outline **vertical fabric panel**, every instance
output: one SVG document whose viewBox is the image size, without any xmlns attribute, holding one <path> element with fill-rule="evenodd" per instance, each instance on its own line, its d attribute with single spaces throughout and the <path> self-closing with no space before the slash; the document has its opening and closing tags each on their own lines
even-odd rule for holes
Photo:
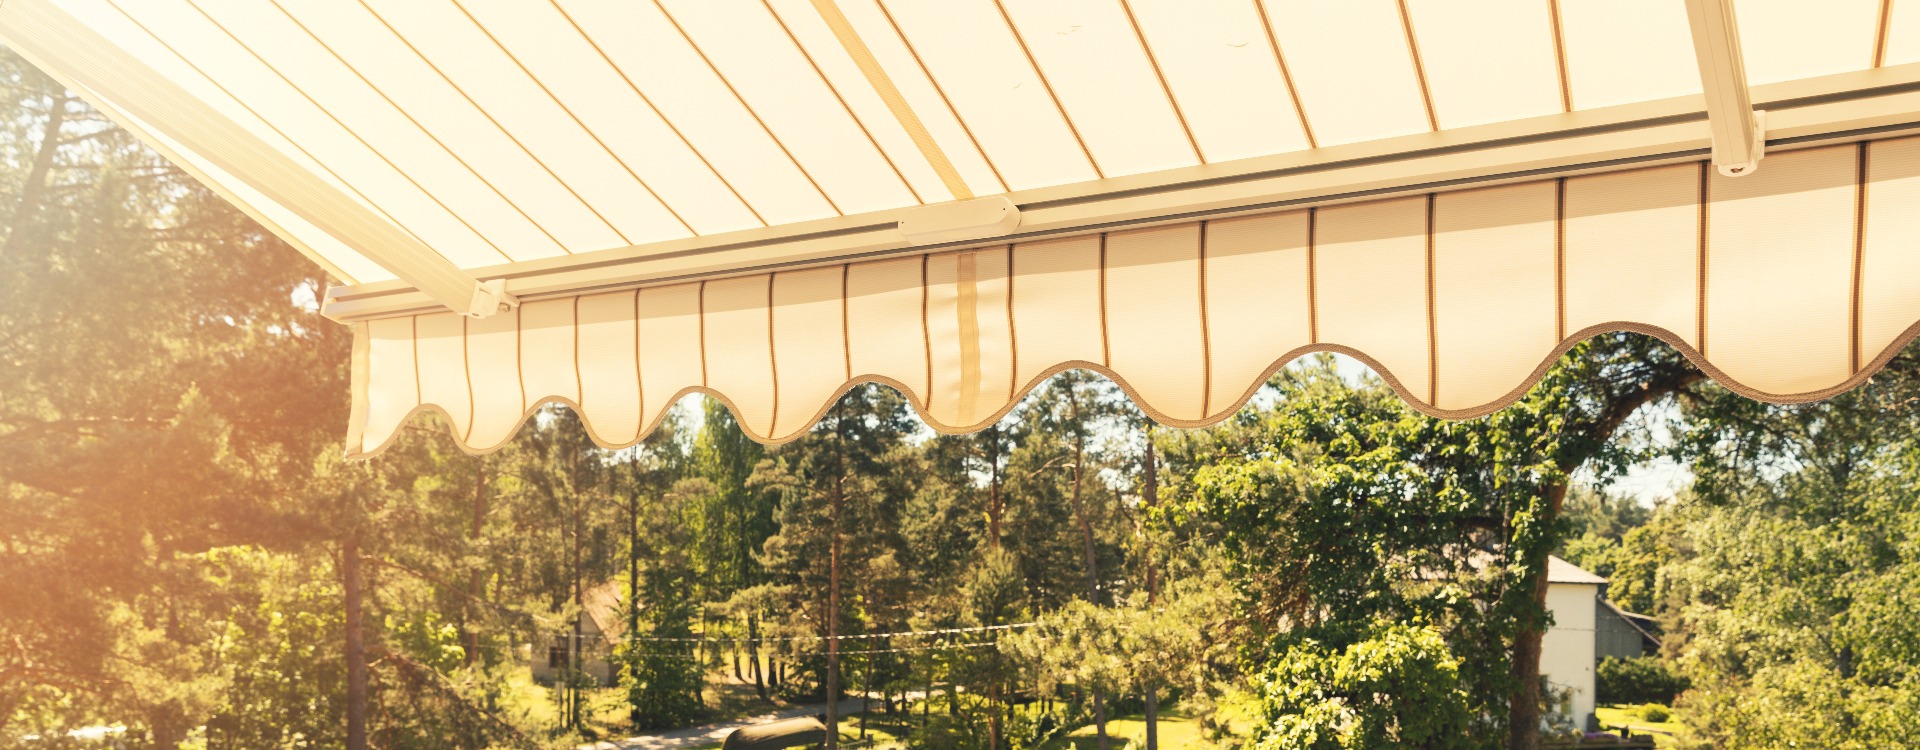
<svg viewBox="0 0 1920 750">
<path fill-rule="evenodd" d="M 1864 367 L 1920 319 L 1920 139 L 1902 139 L 1870 143 L 1867 152 L 1868 179 L 1861 275 L 1860 362 Z"/>
<path fill-rule="evenodd" d="M 1698 291 L 1700 164 L 1686 164 L 1567 179 L 1564 213 L 1565 303 L 1565 336 L 1602 323 L 1630 322 L 1663 328 L 1697 348 L 1699 296 Z"/>
<path fill-rule="evenodd" d="M 684 390 L 704 385 L 705 365 L 700 337 L 700 283 L 641 289 L 639 297 L 638 342 L 641 364 L 643 423 L 652 426 Z"/>
<path fill-rule="evenodd" d="M 1106 273 L 1109 365 L 1150 408 L 1176 420 L 1196 420 L 1204 415 L 1207 389 L 1206 332 L 1201 310 L 1199 254 L 1203 224 L 1184 224 L 1152 229 L 1109 234 Z"/>
<path fill-rule="evenodd" d="M 1007 308 L 1007 250 L 998 248 L 936 256 L 929 259 L 929 297 L 928 320 L 933 366 L 932 413 L 934 420 L 952 428 L 971 427 L 984 420 L 1009 400 L 1011 352 Z"/>
<path fill-rule="evenodd" d="M 464 445 L 473 446 L 468 438 L 473 424 L 473 404 L 467 372 L 466 317 L 452 313 L 415 316 L 417 361 L 421 403 L 437 406 L 447 414 L 455 438 Z"/>
<path fill-rule="evenodd" d="M 768 436 L 778 440 L 807 430 L 818 413 L 848 379 L 842 289 L 848 273 L 844 265 L 773 274 L 773 341 L 779 401 Z"/>
<path fill-rule="evenodd" d="M 1435 205 L 1434 267 L 1436 352 L 1435 406 L 1442 409 L 1466 409 L 1496 401 L 1526 380 L 1556 346 L 1556 184 L 1544 182 L 1441 194 Z"/>
<path fill-rule="evenodd" d="M 579 297 L 578 318 L 578 354 L 582 413 L 597 436 L 605 443 L 619 445 L 638 440 L 642 428 L 635 311 L 638 291 L 629 291 Z"/>
<path fill-rule="evenodd" d="M 414 348 L 415 317 L 402 317 L 369 321 L 365 324 L 368 352 L 366 399 L 362 438 L 356 447 L 360 450 L 367 450 L 384 444 L 401 426 L 406 418 L 418 404 L 419 389 Z"/>
<path fill-rule="evenodd" d="M 521 308 L 521 332 L 520 339 L 523 387 L 526 394 L 526 404 L 531 405 L 548 398 L 557 397 L 577 405 L 580 401 L 580 377 L 576 366 L 576 327 L 575 310 L 578 297 L 526 302 Z"/>
<path fill-rule="evenodd" d="M 1856 152 L 1851 145 L 1772 154 L 1755 174 L 1734 178 L 1712 176 L 1709 186 L 1706 357 L 1741 385 L 1773 394 L 1798 394 L 1836 385 L 1850 375 L 1851 277 L 1855 238 Z"/>
<path fill-rule="evenodd" d="M 1416 197 L 1319 209 L 1316 231 L 1316 289 L 1320 343 L 1352 347 L 1376 361 L 1416 399 L 1430 398 L 1426 260 L 1427 198 Z"/>
<path fill-rule="evenodd" d="M 1294 212 L 1210 222 L 1207 231 L 1206 305 L 1211 357 L 1211 377 L 1208 416 L 1214 416 L 1236 404 L 1281 355 L 1312 343 L 1308 272 L 1309 212 Z"/>
<path fill-rule="evenodd" d="M 1013 249 L 1014 285 L 1014 326 L 1018 369 L 1013 378 L 1017 386 L 1025 386 L 1037 375 L 1056 365 L 1078 359 L 1104 365 L 1102 351 L 1100 236 L 1086 236 L 1057 240 L 1019 244 Z"/>
<path fill-rule="evenodd" d="M 473 428 L 468 438 L 468 446 L 484 450 L 496 447 L 510 438 L 530 402 L 524 392 L 520 340 L 523 307 L 510 312 L 468 321 L 466 362 L 474 399 Z"/>
<path fill-rule="evenodd" d="M 775 402 L 779 398 L 773 380 L 769 300 L 770 276 L 760 275 L 716 280 L 706 283 L 704 306 L 704 345 L 707 367 L 707 386 L 725 396 L 732 404 L 743 429 L 764 438 L 771 431 Z"/>
<path fill-rule="evenodd" d="M 852 264 L 847 280 L 848 358 L 853 376 L 880 376 L 896 381 L 923 404 L 928 397 L 927 347 L 923 317 L 922 257 Z"/>
</svg>

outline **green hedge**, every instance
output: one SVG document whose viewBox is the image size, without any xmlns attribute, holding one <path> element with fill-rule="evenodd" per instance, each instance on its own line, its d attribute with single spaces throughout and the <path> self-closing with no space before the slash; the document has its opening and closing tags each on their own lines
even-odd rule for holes
<svg viewBox="0 0 1920 750">
<path fill-rule="evenodd" d="M 1639 704 L 1652 703 L 1671 705 L 1678 694 L 1691 686 L 1686 678 L 1675 674 L 1657 657 L 1643 656 L 1631 659 L 1607 658 L 1600 662 L 1596 671 L 1596 687 L 1598 701 L 1603 704 Z"/>
</svg>

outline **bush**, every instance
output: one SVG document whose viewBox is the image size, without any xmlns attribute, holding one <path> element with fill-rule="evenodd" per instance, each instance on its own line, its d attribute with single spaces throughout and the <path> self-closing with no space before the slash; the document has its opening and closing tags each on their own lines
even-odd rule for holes
<svg viewBox="0 0 1920 750">
<path fill-rule="evenodd" d="M 1631 659 L 1607 658 L 1601 661 L 1596 670 L 1596 689 L 1598 702 L 1605 704 L 1637 704 L 1652 703 L 1671 705 L 1678 694 L 1691 687 L 1689 681 L 1684 677 L 1675 674 L 1655 656 L 1644 656 Z"/>
<path fill-rule="evenodd" d="M 1672 716 L 1671 711 L 1665 706 L 1650 702 L 1639 709 L 1638 713 L 1643 720 L 1653 723 L 1662 723 L 1668 721 Z"/>
<path fill-rule="evenodd" d="M 1471 747 L 1468 736 L 1471 719 L 1469 697 L 1460 682 L 1458 662 L 1438 633 L 1430 627 L 1377 623 L 1365 639 L 1341 650 L 1309 640 L 1292 647 L 1257 679 L 1262 718 L 1257 747 L 1261 750 L 1351 750 L 1381 748 L 1424 748 L 1446 750 Z"/>
</svg>

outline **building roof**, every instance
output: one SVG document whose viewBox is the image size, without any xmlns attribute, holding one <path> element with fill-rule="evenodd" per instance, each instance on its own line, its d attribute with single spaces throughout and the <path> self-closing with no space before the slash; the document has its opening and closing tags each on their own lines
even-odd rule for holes
<svg viewBox="0 0 1920 750">
<path fill-rule="evenodd" d="M 625 584 L 617 580 L 610 580 L 583 592 L 583 611 L 596 627 L 603 638 L 610 644 L 618 643 L 625 634 L 626 626 L 624 615 Z"/>
<path fill-rule="evenodd" d="M 1607 579 L 1585 570 L 1556 556 L 1550 556 L 1547 571 L 1549 583 L 1603 585 L 1607 583 Z"/>
</svg>

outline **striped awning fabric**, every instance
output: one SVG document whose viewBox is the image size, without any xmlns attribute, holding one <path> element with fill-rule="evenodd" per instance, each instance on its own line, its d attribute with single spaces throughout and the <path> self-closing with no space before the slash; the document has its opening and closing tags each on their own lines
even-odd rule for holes
<svg viewBox="0 0 1920 750">
<path fill-rule="evenodd" d="M 1156 419 L 1201 426 L 1232 413 L 1274 367 L 1311 350 L 1362 357 L 1421 411 L 1454 418 L 1482 414 L 1514 399 L 1567 343 L 1609 328 L 1657 334 L 1743 394 L 1786 401 L 1820 398 L 1863 380 L 1920 318 L 1911 134 L 1920 133 L 1920 3 L 1853 0 L 0 0 L 0 39 L 323 267 L 333 279 L 322 313 L 357 330 L 350 454 L 376 453 L 415 412 L 441 411 L 468 450 L 498 448 L 541 403 L 569 403 L 607 446 L 636 442 L 681 393 L 703 390 L 727 401 L 756 439 L 790 440 L 851 382 L 883 381 L 905 392 L 935 428 L 958 432 L 986 425 L 1049 372 L 1081 366 L 1111 375 Z"/>
<path fill-rule="evenodd" d="M 1787 403 L 1824 398 L 1861 382 L 1920 330 L 1920 139 L 1895 139 L 1777 153 L 1757 175 L 1732 179 L 1691 163 L 1122 231 L 528 302 L 514 312 L 480 320 L 440 313 L 357 322 L 353 450 L 374 453 L 418 410 L 440 411 L 468 450 L 497 449 L 542 403 L 564 403 L 582 413 L 596 441 L 612 447 L 637 442 L 680 395 L 698 391 L 723 399 L 754 438 L 777 443 L 800 435 L 846 387 L 868 380 L 899 388 L 935 429 L 959 433 L 989 425 L 1046 376 L 1069 367 L 1111 376 L 1156 420 L 1175 426 L 1201 426 L 1229 417 L 1278 366 L 1311 351 L 1345 352 L 1371 364 L 1416 409 L 1445 418 L 1483 415 L 1517 399 L 1568 346 L 1602 331 L 1627 330 L 1655 335 L 1682 351 L 1723 384 L 1756 398 Z"/>
</svg>

